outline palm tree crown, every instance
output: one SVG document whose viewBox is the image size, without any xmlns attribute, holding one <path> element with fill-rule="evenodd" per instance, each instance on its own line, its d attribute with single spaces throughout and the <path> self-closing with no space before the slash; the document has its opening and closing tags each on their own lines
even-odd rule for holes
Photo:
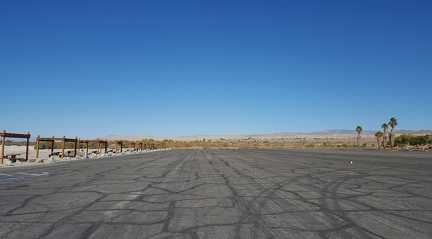
<svg viewBox="0 0 432 239">
<path fill-rule="evenodd" d="M 397 125 L 398 123 L 397 124 L 397 119 L 394 117 L 392 117 L 389 122 L 389 124 L 393 130 Z"/>
<path fill-rule="evenodd" d="M 362 127 L 361 126 L 357 126 L 356 129 L 357 132 L 359 133 L 363 131 Z"/>
</svg>

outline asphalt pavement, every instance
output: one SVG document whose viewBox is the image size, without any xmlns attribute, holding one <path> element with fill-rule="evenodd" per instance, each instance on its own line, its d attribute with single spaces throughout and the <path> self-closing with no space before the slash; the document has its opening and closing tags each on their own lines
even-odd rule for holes
<svg viewBox="0 0 432 239">
<path fill-rule="evenodd" d="M 391 238 L 432 238 L 432 152 L 404 152 L 369 150 L 316 150 L 312 149 L 294 150 L 220 150 L 170 150 L 95 159 L 87 159 L 29 166 L 9 167 L 0 167 L 0 238 L 193 238 Z"/>
</svg>

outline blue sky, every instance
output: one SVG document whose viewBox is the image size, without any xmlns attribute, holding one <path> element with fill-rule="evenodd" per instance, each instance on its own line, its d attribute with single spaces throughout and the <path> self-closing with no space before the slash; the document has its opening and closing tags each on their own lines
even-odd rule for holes
<svg viewBox="0 0 432 239">
<path fill-rule="evenodd" d="M 329 129 L 353 129 L 360 124 L 364 130 L 377 130 L 392 117 L 398 118 L 398 129 L 431 129 L 432 112 L 430 104 L 432 84 L 432 1 L 179 1 L 173 0 L 145 1 L 38 1 L 0 0 L 0 91 L 2 95 L 0 129 L 18 133 L 30 132 L 34 135 L 91 138 L 113 135 L 148 135 L 161 136 L 251 134 L 283 132 L 307 132 Z"/>
</svg>

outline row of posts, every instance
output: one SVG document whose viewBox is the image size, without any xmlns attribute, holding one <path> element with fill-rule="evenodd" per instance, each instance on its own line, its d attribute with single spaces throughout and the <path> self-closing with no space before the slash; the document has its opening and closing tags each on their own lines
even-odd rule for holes
<svg viewBox="0 0 432 239">
<path fill-rule="evenodd" d="M 81 144 L 86 144 L 86 152 L 88 156 L 88 148 L 90 142 L 97 142 L 98 146 L 97 153 L 101 154 L 104 147 L 106 154 L 108 150 L 108 141 L 99 139 L 93 140 L 81 140 L 77 137 L 73 138 L 67 138 L 64 136 L 61 138 L 55 138 L 54 136 L 50 138 L 41 138 L 39 134 L 36 140 L 36 158 L 40 157 L 39 156 L 39 149 L 41 141 L 51 142 L 51 156 L 54 152 L 54 145 L 55 141 L 62 141 L 62 147 L 61 158 L 65 157 L 65 146 L 66 142 L 74 142 L 74 156 L 76 156 L 78 147 Z M 7 133 L 4 129 L 1 135 L 2 141 L 1 156 L 0 160 L 2 164 L 3 163 L 5 148 L 5 144 L 6 138 L 26 138 L 26 161 L 28 161 L 30 133 L 25 134 Z M 162 145 L 153 143 L 148 144 L 140 142 L 134 142 L 130 143 L 130 148 L 137 151 L 147 150 L 151 150 L 160 149 Z M 116 153 L 123 152 L 123 141 L 116 141 Z"/>
</svg>

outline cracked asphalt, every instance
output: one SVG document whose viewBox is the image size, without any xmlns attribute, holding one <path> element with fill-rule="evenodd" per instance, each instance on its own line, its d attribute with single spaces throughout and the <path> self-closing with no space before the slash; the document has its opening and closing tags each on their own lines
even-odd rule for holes
<svg viewBox="0 0 432 239">
<path fill-rule="evenodd" d="M 428 152 L 403 152 L 368 150 L 221 150 L 172 150 L 97 159 L 90 159 L 24 167 L 0 167 L 0 238 L 6 238 L 219 238 L 432 238 L 432 154 Z"/>
</svg>

